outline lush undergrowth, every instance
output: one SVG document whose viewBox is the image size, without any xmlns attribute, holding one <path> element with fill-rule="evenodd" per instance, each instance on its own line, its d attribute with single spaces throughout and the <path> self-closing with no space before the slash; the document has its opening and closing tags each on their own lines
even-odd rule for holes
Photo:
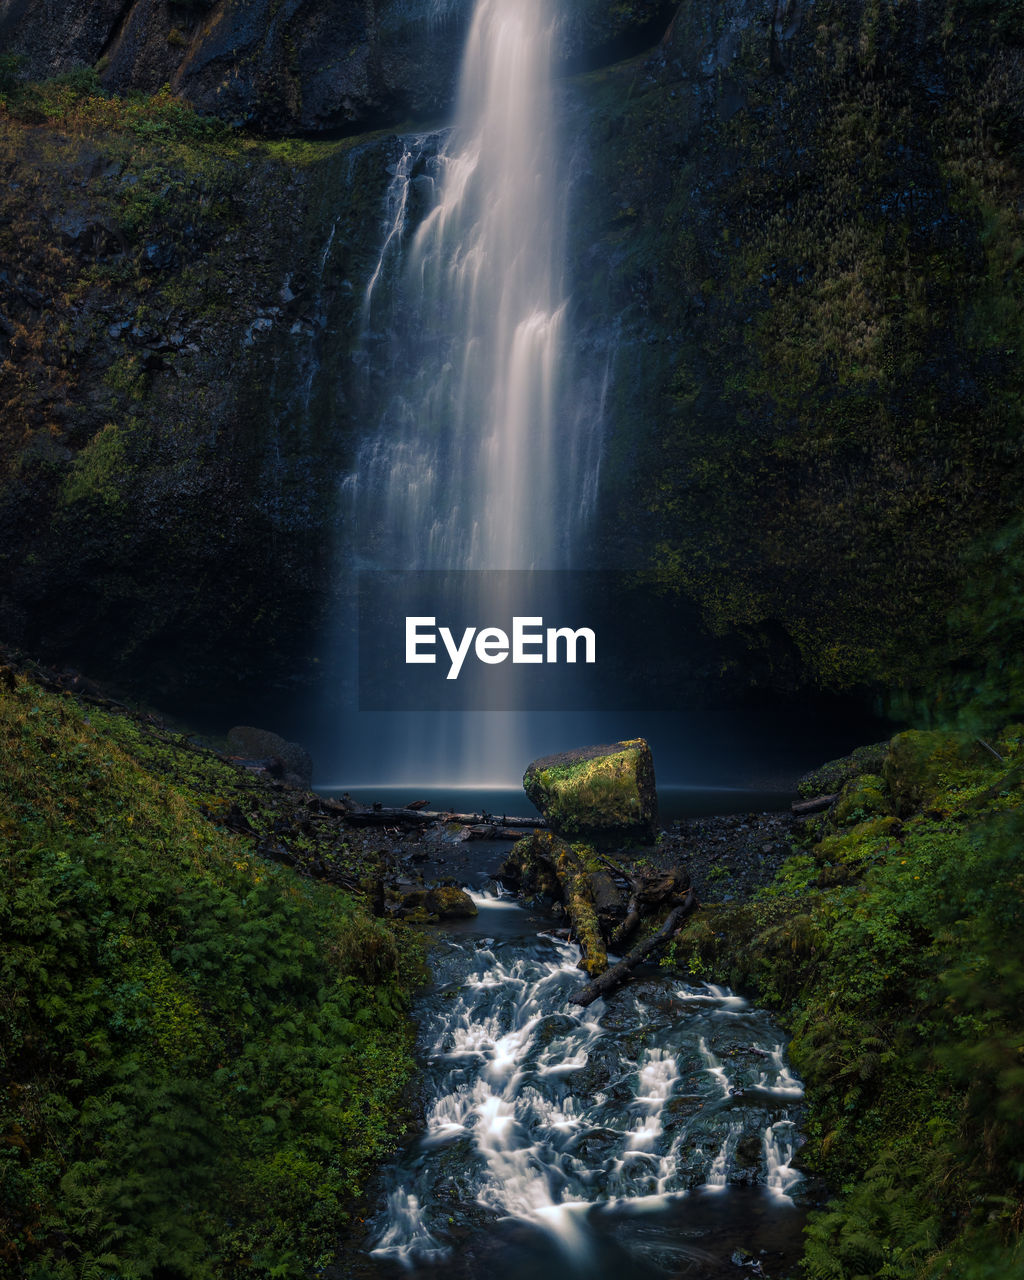
<svg viewBox="0 0 1024 1280">
<path fill-rule="evenodd" d="M 168 85 L 155 94 L 135 93 L 120 95 L 105 91 L 94 68 L 83 68 L 42 81 L 27 81 L 20 76 L 18 56 L 0 55 L 0 108 L 22 123 L 55 126 L 67 131 L 93 136 L 107 132 L 126 132 L 141 142 L 180 143 L 193 148 L 197 143 L 231 154 L 260 151 L 293 164 L 301 164 L 347 144 L 330 141 L 320 143 L 304 139 L 260 139 L 242 132 L 216 117 L 199 113 L 186 100 L 173 94 Z"/>
<path fill-rule="evenodd" d="M 782 868 L 775 883 L 742 908 L 711 907 L 692 923 L 676 950 L 694 966 L 753 988 L 788 1013 L 794 1061 L 808 1083 L 812 1108 L 805 1162 L 826 1177 L 836 1197 L 810 1221 L 804 1270 L 814 1280 L 901 1280 L 945 1276 L 963 1280 L 1001 1280 L 1024 1275 L 1020 1238 L 1024 1220 L 1024 819 L 1024 726 L 1015 725 L 986 745 L 978 740 L 914 731 L 893 738 L 878 773 L 861 772 L 847 781 L 833 810 L 811 823 L 806 846 Z"/>
<path fill-rule="evenodd" d="M 232 797 L 238 771 L 209 753 L 170 750 L 130 718 L 83 706 L 20 679 L 0 699 L 0 1273 L 27 1278 L 105 1276 L 213 1277 L 298 1275 L 331 1256 L 338 1229 L 358 1207 L 366 1171 L 395 1145 L 401 1132 L 402 1091 L 411 1069 L 407 996 L 420 971 L 418 951 L 407 939 L 369 916 L 358 900 L 256 857 L 250 836 L 232 834 L 210 818 Z M 256 796 L 248 804 L 251 826 L 261 823 Z"/>
</svg>

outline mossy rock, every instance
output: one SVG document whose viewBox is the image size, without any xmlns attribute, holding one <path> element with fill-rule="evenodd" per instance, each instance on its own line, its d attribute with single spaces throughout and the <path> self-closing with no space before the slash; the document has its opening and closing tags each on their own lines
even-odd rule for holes
<svg viewBox="0 0 1024 1280">
<path fill-rule="evenodd" d="M 825 837 L 814 848 L 813 853 L 817 863 L 848 863 L 859 864 L 869 860 L 879 852 L 879 841 L 896 840 L 901 829 L 901 824 L 898 818 L 890 814 L 859 822 L 847 831 Z"/>
<path fill-rule="evenodd" d="M 539 759 L 530 764 L 524 776 L 524 787 L 529 798 L 557 834 L 576 839 L 583 838 L 605 847 L 624 842 L 643 842 L 653 839 L 657 817 L 657 802 L 652 755 L 645 739 L 639 738 L 610 745 L 585 748 Z"/>
<path fill-rule="evenodd" d="M 981 758 L 984 750 L 975 742 L 964 742 L 952 735 L 938 731 L 909 730 L 894 736 L 889 745 L 882 772 L 894 801 L 896 813 L 903 818 L 921 809 L 934 807 L 949 789 L 978 785 L 978 765 L 988 763 Z"/>
<path fill-rule="evenodd" d="M 440 919 L 474 918 L 478 913 L 476 905 L 465 891 L 455 886 L 439 886 L 431 888 L 413 890 L 403 896 L 401 910 L 406 919 L 417 918 L 417 913 L 424 912 L 426 916 Z"/>
<path fill-rule="evenodd" d="M 799 779 L 797 786 L 799 794 L 808 799 L 823 795 L 837 793 L 849 782 L 863 774 L 877 775 L 881 770 L 889 745 L 887 741 L 858 747 L 848 755 L 828 762 L 809 772 Z"/>
<path fill-rule="evenodd" d="M 889 813 L 892 804 L 884 778 L 877 774 L 864 774 L 846 783 L 842 790 L 834 811 L 834 818 L 837 826 L 844 826 Z"/>
</svg>

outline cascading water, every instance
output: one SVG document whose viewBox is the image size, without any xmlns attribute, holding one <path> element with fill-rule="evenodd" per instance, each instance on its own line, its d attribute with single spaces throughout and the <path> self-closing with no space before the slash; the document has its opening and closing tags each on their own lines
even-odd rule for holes
<svg viewBox="0 0 1024 1280">
<path fill-rule="evenodd" d="M 454 125 L 438 150 L 436 134 L 407 139 L 393 170 L 380 257 L 364 291 L 365 349 L 373 400 L 384 401 L 372 434 L 366 439 L 346 487 L 347 520 L 358 566 L 379 569 L 513 570 L 570 568 L 575 541 L 594 503 L 600 449 L 599 426 L 569 372 L 568 311 L 562 276 L 567 190 L 552 102 L 553 17 L 545 0 L 479 0 L 469 33 Z M 424 778 L 424 760 L 441 755 L 446 778 L 464 783 L 518 780 L 527 759 L 520 713 L 467 712 L 416 717 L 413 713 L 396 722 L 387 776 Z M 499 584 L 485 577 L 479 589 L 481 626 L 507 612 Z"/>
<path fill-rule="evenodd" d="M 356 476 L 365 504 L 356 512 L 361 526 L 375 528 L 371 558 L 386 568 L 508 569 L 564 566 L 571 531 L 558 506 L 560 459 L 573 452 L 573 440 L 555 439 L 554 420 L 563 355 L 564 300 L 559 268 L 563 255 L 564 194 L 550 109 L 552 23 L 543 0 L 480 0 L 468 39 L 456 123 L 435 161 L 431 185 L 437 194 L 408 244 L 389 319 L 394 335 L 392 387 L 383 425 L 361 454 Z M 370 310 L 386 259 L 405 233 L 416 152 L 407 146 L 389 193 L 392 214 L 379 265 L 366 291 Z"/>
<path fill-rule="evenodd" d="M 767 1016 L 722 988 L 654 979 L 582 1010 L 567 999 L 581 984 L 578 948 L 536 930 L 525 910 L 478 894 L 482 922 L 502 912 L 501 938 L 452 940 L 435 966 L 438 984 L 424 1001 L 421 1037 L 426 1103 L 424 1134 L 390 1175 L 371 1245 L 379 1269 L 496 1280 L 528 1274 L 536 1280 L 580 1278 L 736 1275 L 737 1259 L 758 1274 L 780 1275 L 776 1267 L 792 1261 L 803 1216 L 790 1197 L 801 1175 L 789 1166 L 797 1144 L 795 1121 L 803 1090 L 783 1060 L 782 1043 Z"/>
</svg>

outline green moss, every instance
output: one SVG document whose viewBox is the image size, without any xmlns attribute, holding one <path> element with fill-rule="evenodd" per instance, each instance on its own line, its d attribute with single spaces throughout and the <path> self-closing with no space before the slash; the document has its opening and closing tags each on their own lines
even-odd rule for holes
<svg viewBox="0 0 1024 1280">
<path fill-rule="evenodd" d="M 844 785 L 863 774 L 878 774 L 888 751 L 888 743 L 883 742 L 857 748 L 850 755 L 828 762 L 803 776 L 798 783 L 798 791 L 804 798 L 813 798 L 822 795 L 838 793 Z"/>
<path fill-rule="evenodd" d="M 631 830 L 648 833 L 654 818 L 652 805 L 653 779 L 647 776 L 651 772 L 649 748 L 642 739 L 620 743 L 620 749 L 581 759 L 542 761 L 530 766 L 523 783 L 528 797 L 558 833 L 569 836 L 580 835 L 596 838 L 607 833 L 614 835 Z"/>
<path fill-rule="evenodd" d="M 988 771 L 978 767 L 989 763 L 982 760 L 984 749 L 976 742 L 938 731 L 910 730 L 893 737 L 883 768 L 884 779 L 900 814 L 904 814 L 928 807 L 936 807 L 947 811 L 967 798 L 967 793 L 979 785 L 979 779 Z"/>
<path fill-rule="evenodd" d="M 867 773 L 861 775 L 845 784 L 840 795 L 834 811 L 834 819 L 837 824 L 844 825 L 889 813 L 892 803 L 885 780 L 877 774 Z"/>
<path fill-rule="evenodd" d="M 813 851 L 818 863 L 868 863 L 876 860 L 894 846 L 892 838 L 898 835 L 901 829 L 900 821 L 891 815 L 856 822 L 849 829 L 838 834 L 826 836 L 815 845 Z"/>
<path fill-rule="evenodd" d="M 858 821 L 856 809 L 831 824 L 840 828 L 785 864 L 771 886 L 746 905 L 708 908 L 684 928 L 674 947 L 681 967 L 751 989 L 778 1006 L 792 1032 L 791 1057 L 806 1081 L 811 1108 L 804 1161 L 828 1179 L 835 1199 L 811 1218 L 803 1269 L 812 1277 L 891 1276 L 895 1277 L 1016 1275 L 1024 1186 L 1020 1051 L 1024 980 L 1016 939 L 1024 925 L 1024 883 L 1018 854 L 1024 837 L 1024 810 L 1019 792 L 992 790 L 1008 765 L 949 735 L 920 734 L 893 738 L 889 751 L 905 813 Z M 883 794 L 875 774 L 847 784 L 848 792 Z M 1020 728 L 1010 728 L 996 739 L 1017 748 Z M 911 794 L 921 808 L 906 809 Z"/>
<path fill-rule="evenodd" d="M 115 424 L 108 424 L 79 454 L 62 487 L 61 501 L 66 504 L 84 501 L 96 501 L 107 507 L 116 506 L 120 501 L 123 487 L 130 479 L 124 435 Z"/>
<path fill-rule="evenodd" d="M 0 1130 L 5 1140 L 0 1255 L 24 1277 L 107 1271 L 148 1277 L 172 1269 L 197 1278 L 300 1275 L 331 1258 L 339 1225 L 353 1212 L 370 1171 L 401 1137 L 401 1094 L 411 1070 L 411 1028 L 404 1010 L 421 961 L 407 937 L 371 918 L 361 902 L 256 857 L 253 838 L 234 835 L 205 813 L 223 813 L 223 794 L 238 785 L 238 772 L 215 757 L 129 717 L 88 709 L 19 680 L 13 691 L 0 693 L 0 999 L 4 1008 L 0 1052 L 7 1084 L 0 1102 Z M 274 821 L 273 792 L 265 793 L 266 821 Z"/>
<path fill-rule="evenodd" d="M 1021 351 L 1020 99 L 991 14 L 933 5 L 912 25 L 897 5 L 818 5 L 782 52 L 786 75 L 763 75 L 764 47 L 748 36 L 717 84 L 702 80 L 693 50 L 707 48 L 702 9 L 681 10 L 663 66 L 645 68 L 642 92 L 630 92 L 635 67 L 593 78 L 585 87 L 593 125 L 593 175 L 582 198 L 577 273 L 594 311 L 615 317 L 619 391 L 610 398 L 609 548 L 629 528 L 647 550 L 652 582 L 695 605 L 719 644 L 711 647 L 726 683 L 850 690 L 937 687 L 938 678 L 994 643 L 981 590 L 955 636 L 947 628 L 949 601 L 962 599 L 978 576 L 970 561 L 978 539 L 990 550 L 982 581 L 998 571 L 992 541 L 1015 516 L 1020 489 Z M 923 88 L 928 77 L 944 86 L 941 101 Z M 688 87 L 705 83 L 705 108 Z M 619 210 L 642 211 L 621 224 Z"/>
</svg>

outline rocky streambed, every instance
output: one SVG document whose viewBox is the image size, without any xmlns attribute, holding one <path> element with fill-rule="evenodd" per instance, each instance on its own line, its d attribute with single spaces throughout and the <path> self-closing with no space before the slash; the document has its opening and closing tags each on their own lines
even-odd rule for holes
<svg viewBox="0 0 1024 1280">
<path fill-rule="evenodd" d="M 501 893 L 471 891 L 479 916 L 438 937 L 432 955 L 433 983 L 419 1000 L 419 1125 L 413 1141 L 383 1176 L 356 1262 L 350 1250 L 338 1275 L 496 1276 L 663 1277 L 786 1276 L 797 1261 L 808 1187 L 792 1163 L 800 1144 L 803 1088 L 785 1061 L 786 1038 L 768 1015 L 729 990 L 649 970 L 641 980 L 584 1010 L 571 1003 L 580 983 L 580 949 L 551 931 L 551 921 Z"/>
</svg>

